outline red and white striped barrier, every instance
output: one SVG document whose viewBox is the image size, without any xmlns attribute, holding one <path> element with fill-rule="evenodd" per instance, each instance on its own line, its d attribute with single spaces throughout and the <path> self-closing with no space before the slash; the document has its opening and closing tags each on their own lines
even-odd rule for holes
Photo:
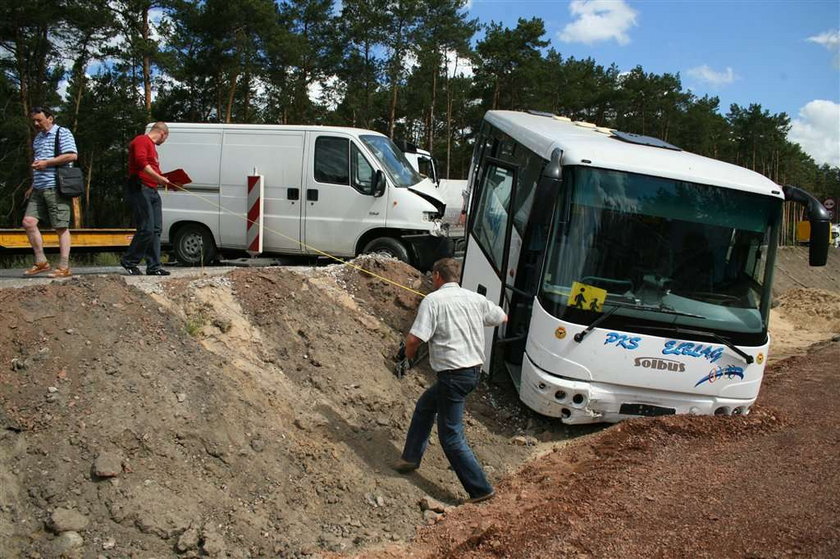
<svg viewBox="0 0 840 559">
<path fill-rule="evenodd" d="M 263 252 L 263 199 L 264 183 L 263 176 L 259 175 L 247 176 L 248 193 L 247 194 L 247 251 L 251 258 Z"/>
</svg>

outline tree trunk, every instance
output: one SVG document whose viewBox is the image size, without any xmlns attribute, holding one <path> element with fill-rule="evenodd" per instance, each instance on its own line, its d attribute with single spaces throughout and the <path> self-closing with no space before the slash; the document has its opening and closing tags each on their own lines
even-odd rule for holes
<svg viewBox="0 0 840 559">
<path fill-rule="evenodd" d="M 152 94 L 151 79 L 151 56 L 144 50 L 142 61 L 145 103 L 145 107 L 148 119 L 151 120 L 151 98 Z M 144 7 L 142 15 L 143 19 L 142 36 L 145 46 L 149 44 L 150 36 L 149 11 L 149 7 Z"/>
<path fill-rule="evenodd" d="M 82 43 L 79 56 L 76 64 L 77 68 L 76 79 L 76 83 L 77 87 L 74 102 L 74 107 L 73 124 L 72 128 L 74 132 L 78 129 L 78 119 L 80 108 L 81 99 L 83 95 L 85 83 L 85 74 L 87 54 L 87 48 L 90 37 L 86 36 Z"/>
<path fill-rule="evenodd" d="M 431 102 L 429 110 L 429 114 L 427 134 L 427 148 L 429 152 L 433 154 L 434 144 L 434 134 L 435 112 L 437 85 L 437 79 L 440 66 L 440 61 L 438 60 L 433 72 L 432 81 L 432 93 Z"/>
<path fill-rule="evenodd" d="M 238 68 L 233 74 L 230 81 L 230 85 L 228 93 L 225 114 L 225 123 L 231 123 L 232 115 L 232 109 L 234 101 L 237 83 L 239 75 Z"/>
<path fill-rule="evenodd" d="M 250 102 L 250 73 L 246 72 L 244 76 L 244 89 L 243 112 L 243 122 L 249 122 Z"/>
<path fill-rule="evenodd" d="M 364 47 L 365 71 L 364 100 L 364 110 L 360 118 L 363 123 L 365 128 L 370 128 L 369 109 L 371 105 L 371 91 L 369 79 L 369 70 L 371 66 L 371 44 L 366 40 Z"/>
<path fill-rule="evenodd" d="M 23 55 L 24 49 L 23 44 L 24 40 L 22 36 L 19 27 L 16 31 L 15 48 L 15 53 L 16 63 L 19 85 L 19 96 L 24 118 L 28 120 L 31 107 L 29 97 L 30 90 L 29 87 L 29 80 L 26 71 L 26 66 Z M 31 141 L 28 150 L 29 148 L 29 161 L 31 161 Z M 30 141 L 32 134 L 30 128 Z"/>
<path fill-rule="evenodd" d="M 389 138 L 393 141 L 395 128 L 395 117 L 398 92 L 398 85 L 397 81 L 398 75 L 398 70 L 395 70 L 392 75 L 392 89 L 389 113 L 388 134 Z"/>
<path fill-rule="evenodd" d="M 448 70 L 446 73 L 446 80 L 445 84 L 446 92 L 446 161 L 446 179 L 449 179 L 450 175 L 451 157 L 452 133 L 452 104 L 451 81 Z M 456 75 L 457 70 L 458 58 L 456 53 L 456 56 L 453 71 L 453 76 Z"/>
</svg>

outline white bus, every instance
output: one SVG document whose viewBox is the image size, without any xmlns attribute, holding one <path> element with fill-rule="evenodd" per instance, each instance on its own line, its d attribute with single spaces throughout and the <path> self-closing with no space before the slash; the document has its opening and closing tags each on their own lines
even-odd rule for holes
<svg viewBox="0 0 840 559">
<path fill-rule="evenodd" d="M 462 284 L 501 304 L 509 314 L 509 323 L 487 333 L 486 372 L 508 371 L 524 404 L 536 411 L 571 424 L 618 421 L 629 417 L 675 414 L 747 414 L 759 391 L 769 348 L 768 321 L 776 246 L 784 199 L 807 204 L 812 222 L 810 265 L 826 264 L 829 216 L 818 201 L 800 189 L 780 186 L 750 170 L 686 152 L 654 138 L 623 133 L 541 113 L 487 112 L 476 142 L 470 177 L 471 196 Z"/>
<path fill-rule="evenodd" d="M 451 253 L 451 242 L 441 221 L 446 207 L 432 181 L 419 175 L 387 136 L 373 131 L 342 127 L 265 125 L 169 123 L 169 139 L 159 150 L 161 168 L 166 171 L 183 167 L 193 180 L 183 191 L 164 194 L 162 243 L 171 244 L 178 260 L 189 265 L 212 262 L 221 250 L 246 250 L 247 177 L 256 173 L 264 177 L 263 216 L 263 245 L 265 253 L 297 255 L 326 253 L 337 257 L 351 257 L 364 252 L 384 252 L 421 268 L 428 268 L 435 259 Z"/>
</svg>

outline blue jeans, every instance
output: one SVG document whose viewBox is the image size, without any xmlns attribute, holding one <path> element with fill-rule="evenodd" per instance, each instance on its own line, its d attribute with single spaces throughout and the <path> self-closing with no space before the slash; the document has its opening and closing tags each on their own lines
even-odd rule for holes
<svg viewBox="0 0 840 559">
<path fill-rule="evenodd" d="M 139 189 L 126 188 L 126 198 L 133 211 L 136 227 L 136 232 L 125 254 L 122 258 L 122 264 L 128 266 L 137 266 L 141 259 L 145 258 L 147 273 L 160 268 L 162 217 L 161 199 L 158 190 L 141 185 Z"/>
<path fill-rule="evenodd" d="M 433 423 L 437 420 L 439 441 L 450 464 L 467 492 L 471 498 L 487 495 L 493 491 L 480 465 L 468 445 L 464 434 L 463 415 L 467 395 L 475 389 L 478 383 L 480 374 L 480 366 L 438 372 L 438 381 L 421 395 L 417 402 L 407 436 L 402 458 L 407 461 L 419 465 L 427 446 Z"/>
</svg>

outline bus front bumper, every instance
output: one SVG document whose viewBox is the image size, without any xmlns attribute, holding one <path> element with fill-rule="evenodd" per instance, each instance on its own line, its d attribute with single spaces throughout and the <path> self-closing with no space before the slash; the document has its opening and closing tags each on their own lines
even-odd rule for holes
<svg viewBox="0 0 840 559">
<path fill-rule="evenodd" d="M 560 418 L 565 424 L 581 424 L 605 422 L 611 423 L 634 417 L 680 414 L 709 415 L 715 414 L 720 415 L 747 414 L 755 399 L 737 399 L 663 391 L 637 387 L 576 380 L 551 375 L 535 366 L 526 354 L 523 359 L 520 389 L 520 399 L 530 408 L 543 415 Z"/>
</svg>

